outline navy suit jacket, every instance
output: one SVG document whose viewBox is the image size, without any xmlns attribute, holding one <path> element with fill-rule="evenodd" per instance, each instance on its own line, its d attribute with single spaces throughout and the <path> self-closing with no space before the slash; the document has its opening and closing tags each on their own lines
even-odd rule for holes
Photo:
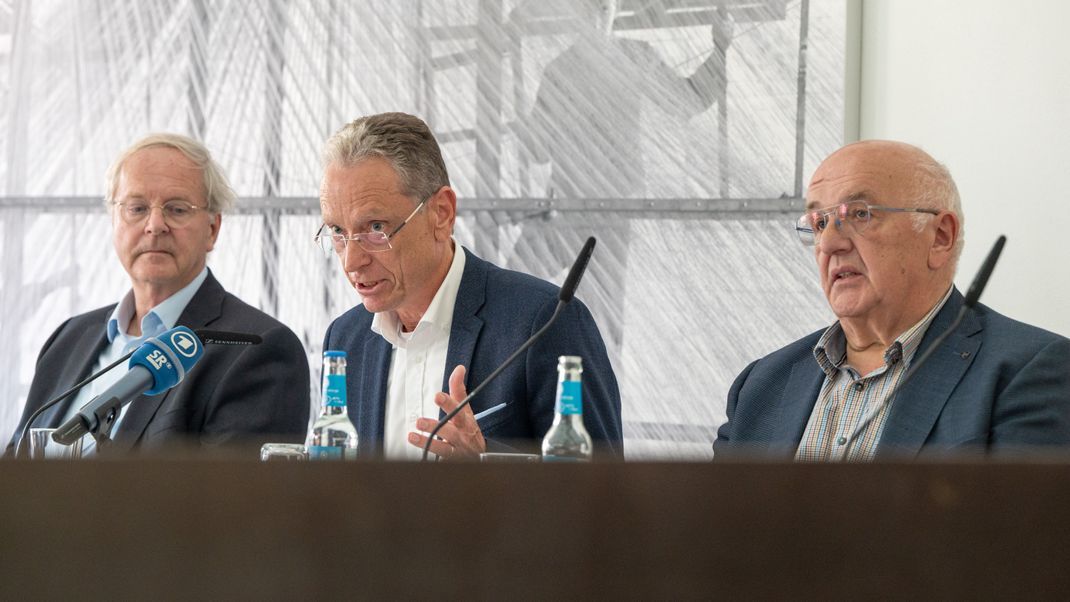
<svg viewBox="0 0 1070 602">
<path fill-rule="evenodd" d="M 966 314 L 962 322 L 900 391 L 888 411 L 886 423 L 877 451 L 877 457 L 913 457 L 922 453 L 960 451 L 994 452 L 1070 444 L 1070 339 L 1012 320 L 980 304 Z M 714 445 L 715 455 L 770 454 L 791 457 L 799 445 L 825 377 L 813 355 L 813 348 L 823 331 L 818 331 L 750 364 L 736 379 L 729 393 L 727 405 L 728 421 L 720 428 Z M 919 357 L 953 321 L 963 304 L 963 297 L 956 288 L 924 336 L 915 357 Z"/>
<path fill-rule="evenodd" d="M 622 454 L 621 404 L 618 386 L 600 334 L 588 309 L 579 300 L 572 300 L 546 334 L 470 402 L 475 413 L 507 401 L 508 406 L 479 422 L 489 449 L 500 448 L 511 441 L 540 440 L 551 425 L 555 414 L 558 355 L 582 356 L 583 422 L 599 450 Z M 558 287 L 532 276 L 494 266 L 465 249 L 466 262 L 456 300 L 441 390 L 448 392 L 448 377 L 456 365 L 466 366 L 465 384 L 469 391 L 478 385 L 550 318 L 557 304 Z M 347 377 L 348 412 L 357 429 L 360 454 L 382 454 L 387 383 L 393 346 L 371 330 L 373 314 L 360 305 L 340 316 L 328 328 L 322 349 L 346 351 L 349 359 Z"/>
<path fill-rule="evenodd" d="M 282 323 L 226 292 L 210 272 L 176 322 L 187 327 L 260 334 L 264 342 L 248 346 L 207 346 L 203 356 L 176 387 L 156 396 L 135 397 L 113 434 L 112 452 L 144 446 L 149 447 L 173 443 L 240 444 L 258 445 L 265 441 L 304 441 L 310 407 L 308 360 L 299 338 Z M 41 350 L 22 418 L 9 446 L 9 453 L 31 412 L 89 375 L 107 344 L 106 326 L 115 304 L 70 318 L 53 333 Z M 57 427 L 73 401 L 74 395 L 41 415 L 34 423 L 34 427 Z"/>
</svg>

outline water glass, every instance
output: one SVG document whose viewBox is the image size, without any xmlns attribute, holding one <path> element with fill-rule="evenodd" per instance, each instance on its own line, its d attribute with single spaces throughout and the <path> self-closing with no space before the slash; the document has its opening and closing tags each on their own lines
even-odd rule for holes
<svg viewBox="0 0 1070 602">
<path fill-rule="evenodd" d="M 82 447 L 83 439 L 79 438 L 72 445 L 63 445 L 53 440 L 52 436 L 56 429 L 52 428 L 31 428 L 28 433 L 29 441 L 29 454 L 31 459 L 50 459 L 71 460 L 80 458 L 82 454 Z"/>
<path fill-rule="evenodd" d="M 306 448 L 304 444 L 284 443 L 266 443 L 261 447 L 260 456 L 261 461 L 302 461 L 308 459 Z"/>
</svg>

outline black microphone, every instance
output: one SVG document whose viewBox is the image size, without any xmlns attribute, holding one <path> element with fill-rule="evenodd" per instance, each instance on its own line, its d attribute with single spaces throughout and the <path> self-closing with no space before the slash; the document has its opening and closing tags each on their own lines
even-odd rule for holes
<svg viewBox="0 0 1070 602">
<path fill-rule="evenodd" d="M 203 354 L 203 348 L 193 331 L 183 326 L 179 326 L 147 340 L 133 353 L 130 361 L 130 370 L 121 379 L 81 408 L 77 414 L 56 429 L 51 438 L 62 445 L 70 445 L 86 433 L 92 434 L 99 443 L 107 439 L 123 405 L 127 404 L 140 394 L 154 395 L 170 389 L 180 382 Z"/>
<path fill-rule="evenodd" d="M 578 285 L 584 274 L 593 252 L 596 242 L 595 237 L 589 237 L 582 248 L 577 258 L 569 272 L 559 292 L 558 299 L 562 302 L 567 303 L 571 301 Z"/>
<path fill-rule="evenodd" d="M 985 288 L 1006 241 L 1006 237 L 1002 234 L 997 240 L 986 258 L 965 296 L 964 307 L 972 307 L 976 304 Z"/>
<path fill-rule="evenodd" d="M 262 339 L 259 335 L 246 333 L 223 331 L 204 329 L 200 329 L 193 331 L 204 345 L 228 345 L 232 346 L 253 345 L 257 345 L 261 343 Z"/>
<path fill-rule="evenodd" d="M 564 307 L 571 301 L 593 253 L 596 242 L 595 237 L 589 237 L 580 252 L 559 292 L 557 304 L 553 313 L 546 323 L 498 367 L 455 408 L 438 421 L 436 425 L 429 434 L 423 449 L 422 461 L 426 461 L 431 443 L 441 428 L 460 412 L 486 385 L 492 381 L 525 351 L 547 332 L 549 328 L 555 321 Z"/>
<path fill-rule="evenodd" d="M 1001 234 L 993 246 L 970 286 L 964 300 L 963 304 L 951 325 L 940 334 L 925 350 L 921 355 L 912 361 L 909 367 L 893 391 L 886 399 L 885 405 L 889 405 L 894 401 L 898 394 L 928 359 L 953 332 L 957 329 L 964 318 L 966 313 L 976 305 L 992 273 L 1006 241 L 1006 237 Z M 875 417 L 881 409 L 877 409 L 869 414 L 860 424 L 856 426 L 842 447 L 847 453 L 850 444 Z"/>
</svg>

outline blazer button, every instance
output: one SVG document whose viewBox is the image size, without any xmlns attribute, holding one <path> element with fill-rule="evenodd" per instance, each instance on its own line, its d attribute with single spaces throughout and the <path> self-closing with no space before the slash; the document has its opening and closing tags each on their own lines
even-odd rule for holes
<svg viewBox="0 0 1070 602">
<path fill-rule="evenodd" d="M 964 351 L 960 353 L 960 357 L 963 359 L 968 359 L 971 354 L 972 353 L 968 351 Z"/>
</svg>

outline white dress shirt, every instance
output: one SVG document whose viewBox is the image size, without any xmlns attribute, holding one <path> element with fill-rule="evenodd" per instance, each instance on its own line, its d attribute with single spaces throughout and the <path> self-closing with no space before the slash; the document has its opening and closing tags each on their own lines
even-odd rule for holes
<svg viewBox="0 0 1070 602">
<path fill-rule="evenodd" d="M 407 442 L 408 433 L 415 430 L 415 421 L 420 417 L 439 419 L 439 409 L 433 400 L 436 393 L 443 391 L 443 376 L 454 368 L 445 366 L 456 299 L 465 265 L 465 251 L 454 241 L 454 256 L 448 273 L 414 331 L 405 334 L 396 312 L 381 312 L 374 316 L 370 329 L 390 342 L 393 348 L 387 386 L 387 396 L 384 427 L 384 454 L 386 458 L 396 460 L 419 460 L 423 451 Z"/>
</svg>

